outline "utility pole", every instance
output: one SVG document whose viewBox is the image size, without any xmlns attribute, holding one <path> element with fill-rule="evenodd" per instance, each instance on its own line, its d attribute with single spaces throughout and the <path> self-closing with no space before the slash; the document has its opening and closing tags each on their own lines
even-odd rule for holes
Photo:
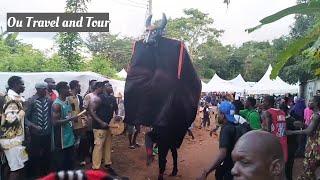
<svg viewBox="0 0 320 180">
<path fill-rule="evenodd" d="M 152 0 L 148 0 L 148 15 L 151 15 L 152 13 Z"/>
</svg>

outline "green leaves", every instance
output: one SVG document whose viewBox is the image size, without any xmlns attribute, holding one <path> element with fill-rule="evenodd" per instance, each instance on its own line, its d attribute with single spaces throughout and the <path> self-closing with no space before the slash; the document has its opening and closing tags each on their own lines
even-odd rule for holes
<svg viewBox="0 0 320 180">
<path fill-rule="evenodd" d="M 115 77 L 116 71 L 116 70 L 112 65 L 112 64 L 109 59 L 106 58 L 102 56 L 94 56 L 91 61 L 87 62 L 86 65 L 86 70 L 92 71 L 104 75 L 108 77 Z"/>
<path fill-rule="evenodd" d="M 199 58 L 199 53 L 198 48 L 201 44 L 206 42 L 209 37 L 217 39 L 221 35 L 223 31 L 217 29 L 213 27 L 214 20 L 207 14 L 202 12 L 197 9 L 192 8 L 190 9 L 184 9 L 185 17 L 178 18 L 174 19 L 170 19 L 168 20 L 166 36 L 177 39 L 182 40 L 188 45 L 189 53 L 194 61 Z"/>
<path fill-rule="evenodd" d="M 250 33 L 258 29 L 264 25 L 274 22 L 286 16 L 293 14 L 301 14 L 310 15 L 315 14 L 320 12 L 320 2 L 316 0 L 315 0 L 308 3 L 304 3 L 293 6 L 280 11 L 261 20 L 260 21 L 261 24 L 255 27 L 247 29 L 246 31 Z"/>
<path fill-rule="evenodd" d="M 277 63 L 274 67 L 271 74 L 271 78 L 276 78 L 280 71 L 290 58 L 295 56 L 299 54 L 307 45 L 313 42 L 319 37 L 320 33 L 320 23 L 318 23 L 304 36 L 293 41 L 285 50 L 280 53 L 277 59 Z"/>
<path fill-rule="evenodd" d="M 276 78 L 281 70 L 286 64 L 289 60 L 291 58 L 298 55 L 310 44 L 316 41 L 320 36 L 320 22 L 318 18 L 317 23 L 309 30 L 307 34 L 294 40 L 287 47 L 287 48 L 280 53 L 277 58 L 277 63 L 274 67 L 270 76 L 272 78 Z M 284 17 L 292 14 L 311 15 L 318 15 L 320 11 L 320 0 L 311 0 L 307 3 L 301 3 L 291 7 L 287 8 L 276 13 L 261 20 L 260 21 L 261 24 L 255 27 L 245 30 L 250 33 L 260 28 L 264 25 L 274 22 Z M 315 53 L 319 51 L 314 47 L 308 51 L 316 49 Z M 295 31 L 294 27 L 292 30 Z"/>
</svg>

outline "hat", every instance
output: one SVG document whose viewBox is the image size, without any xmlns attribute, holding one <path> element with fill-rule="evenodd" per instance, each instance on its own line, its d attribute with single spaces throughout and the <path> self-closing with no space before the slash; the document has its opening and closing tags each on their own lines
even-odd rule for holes
<svg viewBox="0 0 320 180">
<path fill-rule="evenodd" d="M 226 119 L 230 122 L 234 123 L 235 121 L 234 114 L 235 110 L 235 106 L 229 102 L 225 101 L 221 102 L 221 103 L 219 107 L 219 111 L 225 115 Z"/>
<path fill-rule="evenodd" d="M 39 83 L 36 83 L 35 86 L 36 89 L 46 89 L 47 87 L 47 83 L 41 83 L 43 82 Z"/>
</svg>

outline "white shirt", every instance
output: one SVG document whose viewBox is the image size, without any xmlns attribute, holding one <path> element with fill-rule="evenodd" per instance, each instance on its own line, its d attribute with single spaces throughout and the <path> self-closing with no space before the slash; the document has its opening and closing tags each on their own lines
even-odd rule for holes
<svg viewBox="0 0 320 180">
<path fill-rule="evenodd" d="M 248 121 L 239 115 L 235 114 L 234 113 L 234 117 L 236 121 L 234 122 L 241 124 L 245 123 L 246 122 Z"/>
</svg>

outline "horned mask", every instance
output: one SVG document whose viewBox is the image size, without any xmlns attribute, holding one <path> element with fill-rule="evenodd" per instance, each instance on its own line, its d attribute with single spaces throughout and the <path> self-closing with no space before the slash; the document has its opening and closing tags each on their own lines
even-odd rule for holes
<svg viewBox="0 0 320 180">
<path fill-rule="evenodd" d="M 144 44 L 145 43 L 149 45 L 153 45 L 157 44 L 158 41 L 160 37 L 164 34 L 164 30 L 167 23 L 167 19 L 165 14 L 163 12 L 162 19 L 159 24 L 160 25 L 151 25 L 152 15 L 149 16 L 146 21 L 146 35 L 144 40 Z"/>
</svg>

